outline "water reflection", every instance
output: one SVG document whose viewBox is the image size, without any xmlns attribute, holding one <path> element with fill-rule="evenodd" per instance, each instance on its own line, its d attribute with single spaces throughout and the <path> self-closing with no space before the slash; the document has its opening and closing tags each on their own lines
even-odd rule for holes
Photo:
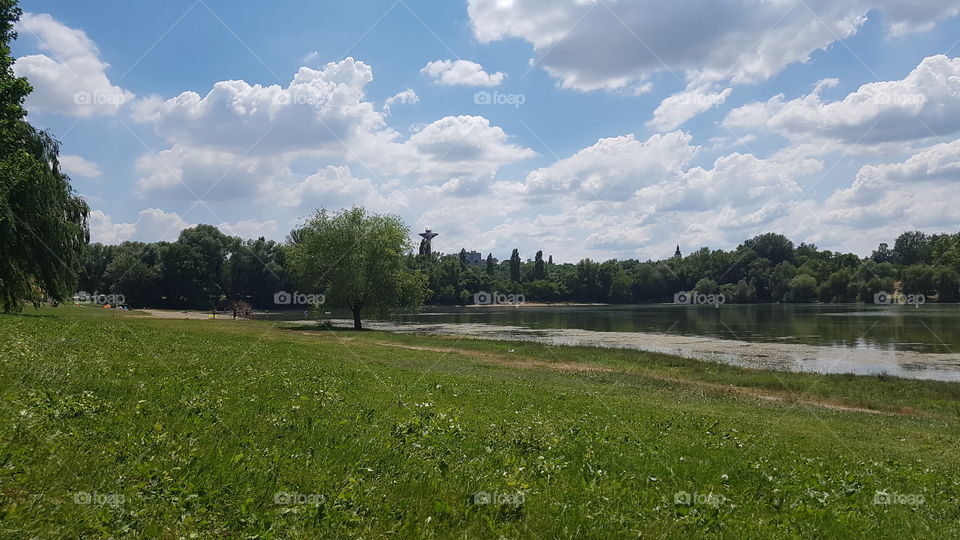
<svg viewBox="0 0 960 540">
<path fill-rule="evenodd" d="M 605 332 L 647 332 L 710 337 L 756 342 L 790 343 L 894 352 L 909 351 L 928 353 L 960 352 L 960 306 L 927 304 L 919 307 L 903 306 L 824 305 L 725 305 L 720 307 L 673 305 L 501 307 L 451 308 L 431 308 L 415 316 L 404 316 L 400 322 L 423 323 L 474 323 L 521 327 L 531 329 L 578 329 Z"/>
</svg>

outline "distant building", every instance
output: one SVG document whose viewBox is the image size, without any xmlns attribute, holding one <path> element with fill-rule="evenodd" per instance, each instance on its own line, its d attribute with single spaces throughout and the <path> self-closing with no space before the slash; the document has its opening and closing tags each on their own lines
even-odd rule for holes
<svg viewBox="0 0 960 540">
<path fill-rule="evenodd" d="M 466 254 L 466 262 L 471 265 L 477 266 L 481 266 L 485 264 L 485 259 L 481 253 L 474 251 L 467 251 Z"/>
<path fill-rule="evenodd" d="M 679 247 L 679 244 L 678 244 L 675 251 L 674 258 L 678 258 L 676 259 L 682 258 L 682 254 Z"/>
</svg>

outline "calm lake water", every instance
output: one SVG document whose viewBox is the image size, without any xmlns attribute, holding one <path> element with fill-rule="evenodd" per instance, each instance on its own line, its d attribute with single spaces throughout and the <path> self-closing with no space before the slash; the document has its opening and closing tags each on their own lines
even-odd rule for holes
<svg viewBox="0 0 960 540">
<path fill-rule="evenodd" d="M 382 322 L 369 321 L 365 326 L 376 330 L 476 337 L 486 339 L 534 341 L 558 345 L 576 345 L 636 349 L 759 368 L 826 373 L 882 374 L 960 382 L 960 304 L 928 304 L 917 306 L 756 304 L 752 305 L 693 306 L 665 304 L 616 306 L 426 307 L 422 313 Z M 273 313 L 270 318 L 305 321 L 302 312 Z M 349 326 L 349 313 L 334 309 L 331 317 Z"/>
<path fill-rule="evenodd" d="M 605 332 L 647 332 L 732 339 L 741 341 L 788 343 L 885 351 L 910 351 L 924 353 L 960 353 L 960 304 L 928 304 L 915 306 L 762 304 L 758 305 L 724 305 L 717 308 L 709 306 L 665 305 L 506 307 L 427 307 L 419 315 L 403 317 L 402 322 L 433 323 L 474 323 L 522 327 L 532 329 L 578 329 Z"/>
</svg>

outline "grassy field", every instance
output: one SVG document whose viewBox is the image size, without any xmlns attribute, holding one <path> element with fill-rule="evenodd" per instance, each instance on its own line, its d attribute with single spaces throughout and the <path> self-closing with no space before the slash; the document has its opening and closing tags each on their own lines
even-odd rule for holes
<svg viewBox="0 0 960 540">
<path fill-rule="evenodd" d="M 766 538 L 960 538 L 960 385 L 876 377 L 826 376 L 755 371 L 646 353 L 292 327 L 286 323 L 153 319 L 86 308 L 60 307 L 0 318 L 0 538 L 142 537 L 587 538 L 669 537 Z"/>
</svg>

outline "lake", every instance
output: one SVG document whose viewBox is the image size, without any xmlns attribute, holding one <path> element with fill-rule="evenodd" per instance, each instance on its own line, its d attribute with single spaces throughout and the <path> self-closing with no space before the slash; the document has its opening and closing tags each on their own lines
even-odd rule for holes
<svg viewBox="0 0 960 540">
<path fill-rule="evenodd" d="M 826 373 L 883 374 L 915 378 L 960 381 L 960 304 L 927 304 L 916 306 L 781 304 L 698 306 L 664 304 L 608 306 L 534 306 L 426 307 L 420 314 L 403 316 L 393 321 L 365 322 L 365 327 L 389 331 L 451 335 L 503 340 L 523 340 L 562 345 L 576 345 L 636 349 L 752 367 Z M 332 316 L 347 318 L 347 314 L 336 309 Z"/>
<path fill-rule="evenodd" d="M 647 332 L 710 337 L 755 342 L 795 343 L 821 346 L 862 348 L 889 351 L 909 351 L 929 353 L 960 353 L 960 304 L 927 304 L 914 306 L 772 304 L 697 306 L 667 304 L 662 305 L 506 307 L 426 307 L 420 315 L 402 318 L 406 322 L 435 323 L 476 323 L 523 327 L 533 329 L 578 329 L 605 332 Z"/>
</svg>

